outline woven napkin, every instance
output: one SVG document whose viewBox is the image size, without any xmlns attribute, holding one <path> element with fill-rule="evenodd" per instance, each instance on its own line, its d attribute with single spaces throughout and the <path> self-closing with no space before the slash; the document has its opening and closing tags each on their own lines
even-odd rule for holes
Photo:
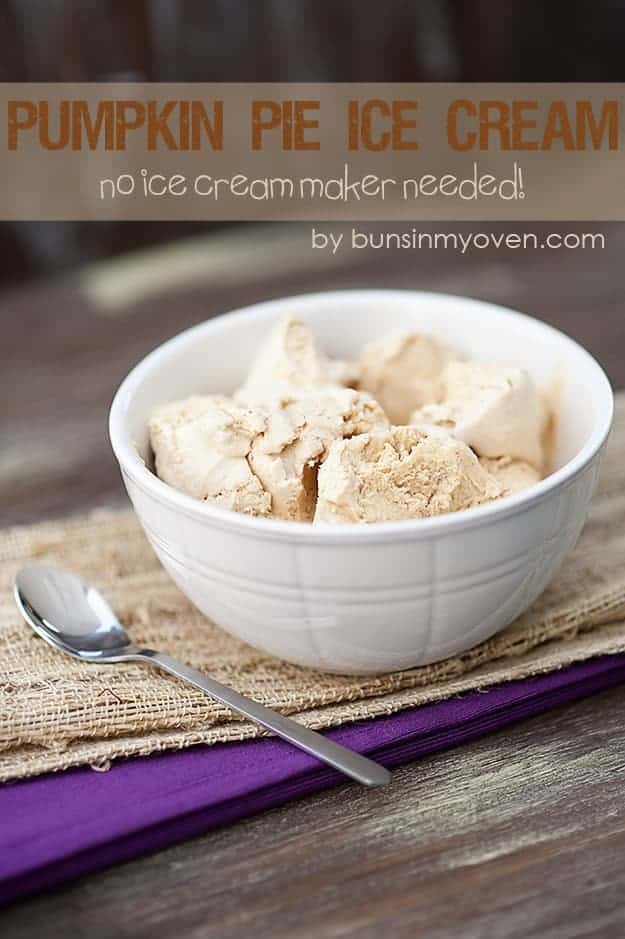
<svg viewBox="0 0 625 939">
<path fill-rule="evenodd" d="M 198 744 L 240 740 L 258 735 L 262 731 L 189 686 L 148 667 L 131 663 L 111 666 L 82 663 L 55 652 L 21 621 L 10 592 L 15 573 L 28 559 L 45 560 L 77 570 L 104 592 L 137 643 L 163 650 L 269 706 L 294 715 L 309 727 L 322 728 L 379 716 L 474 689 L 561 668 L 573 662 L 608 653 L 625 651 L 625 394 L 618 398 L 615 425 L 604 461 L 600 486 L 579 544 L 552 585 L 525 615 L 504 631 L 466 653 L 429 666 L 377 676 L 336 676 L 300 668 L 263 654 L 227 635 L 191 606 L 160 567 L 131 511 L 97 511 L 86 517 L 0 532 L 0 780 L 19 778 L 83 764 L 106 767 L 111 759 Z"/>
</svg>

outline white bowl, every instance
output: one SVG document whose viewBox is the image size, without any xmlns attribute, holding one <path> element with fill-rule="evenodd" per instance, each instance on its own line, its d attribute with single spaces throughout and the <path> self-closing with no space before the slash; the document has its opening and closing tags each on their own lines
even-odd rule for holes
<svg viewBox="0 0 625 939">
<path fill-rule="evenodd" d="M 354 290 L 292 297 L 266 302 L 210 320 L 165 343 L 136 366 L 118 389 L 110 414 L 110 437 L 131 499 L 148 538 L 166 570 L 191 601 L 224 629 L 256 647 L 292 662 L 338 673 L 374 673 L 426 664 L 460 653 L 496 633 L 520 615 L 541 593 L 580 534 L 598 474 L 599 459 L 611 425 L 614 401 L 608 380 L 597 362 L 574 341 L 536 319 L 477 300 L 413 291 Z M 428 519 L 361 526 L 322 527 L 246 516 L 196 500 L 164 484 L 149 469 L 150 452 L 146 423 L 154 406 L 194 393 L 232 391 L 242 380 L 252 356 L 273 321 L 292 313 L 306 320 L 330 355 L 355 358 L 366 342 L 398 327 L 420 329 L 449 342 L 473 357 L 526 368 L 541 386 L 558 379 L 561 384 L 553 473 L 529 490 L 478 508 Z"/>
</svg>

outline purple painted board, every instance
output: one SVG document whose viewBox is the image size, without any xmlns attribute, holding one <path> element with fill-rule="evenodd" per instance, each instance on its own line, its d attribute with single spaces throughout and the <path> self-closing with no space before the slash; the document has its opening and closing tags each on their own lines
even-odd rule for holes
<svg viewBox="0 0 625 939">
<path fill-rule="evenodd" d="M 342 782 L 342 777 L 293 747 L 274 739 L 201 747 L 117 762 L 107 774 L 82 768 L 4 785 L 0 790 L 0 902 L 5 902 L 158 849 L 210 829 Z M 513 682 L 384 717 L 331 730 L 327 735 L 392 767 L 476 738 L 516 721 L 625 681 L 625 655 L 613 655 L 581 663 L 551 674 Z"/>
</svg>

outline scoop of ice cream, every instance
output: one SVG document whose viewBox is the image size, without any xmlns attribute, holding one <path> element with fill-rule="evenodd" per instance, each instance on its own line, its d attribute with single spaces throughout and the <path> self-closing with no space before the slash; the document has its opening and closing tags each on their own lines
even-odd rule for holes
<svg viewBox="0 0 625 939">
<path fill-rule="evenodd" d="M 442 395 L 440 403 L 428 404 L 414 411 L 410 422 L 420 425 L 435 424 L 466 443 L 481 457 L 495 457 L 506 456 L 527 462 L 540 471 L 544 465 L 543 440 L 548 420 L 546 405 L 527 372 L 522 369 L 470 361 L 463 362 L 453 361 L 445 367 L 442 377 Z"/>
<path fill-rule="evenodd" d="M 528 463 L 522 460 L 516 460 L 509 457 L 501 457 L 499 458 L 480 458 L 479 461 L 483 468 L 493 476 L 498 481 L 502 488 L 502 496 L 510 495 L 524 490 L 541 480 L 540 473 Z"/>
<path fill-rule="evenodd" d="M 314 521 L 332 523 L 350 522 L 365 523 L 422 518 L 473 507 L 496 498 L 501 494 L 501 488 L 496 479 L 483 468 L 474 454 L 465 444 L 445 434 L 424 432 L 415 427 L 403 426 L 357 436 L 333 443 L 318 475 L 318 498 Z"/>
<path fill-rule="evenodd" d="M 271 331 L 258 350 L 245 382 L 235 394 L 237 402 L 248 404 L 266 403 L 300 389 L 337 385 L 354 385 L 358 376 L 357 364 L 327 358 L 317 347 L 313 334 L 303 322 L 290 316 L 279 322 Z"/>
<path fill-rule="evenodd" d="M 335 440 L 383 427 L 388 427 L 388 420 L 375 400 L 368 395 L 348 389 L 337 388 L 306 392 L 275 400 L 268 411 L 266 431 L 254 441 L 250 455 L 250 465 L 265 489 L 272 495 L 272 515 L 280 518 L 299 521 L 311 521 L 314 513 L 317 490 L 317 469 Z"/>
<path fill-rule="evenodd" d="M 271 507 L 271 498 L 251 470 L 248 459 L 253 442 L 266 430 L 266 419 L 262 413 L 239 407 L 228 398 L 218 395 L 196 396 L 160 407 L 152 415 L 149 421 L 150 440 L 154 453 L 156 474 L 165 482 L 198 499 L 213 501 L 229 509 L 254 515 L 268 515 Z"/>
<path fill-rule="evenodd" d="M 322 355 L 322 360 L 325 376 L 329 385 L 349 388 L 353 389 L 357 388 L 359 384 L 361 371 L 359 363 L 354 361 L 330 358 Z"/>
<path fill-rule="evenodd" d="M 366 346 L 361 359 L 359 387 L 370 392 L 382 406 L 391 421 L 396 424 L 407 424 L 412 412 L 426 403 L 439 401 L 441 397 L 441 374 L 447 362 L 458 357 L 452 350 L 430 337 L 412 332 L 400 332 L 391 334 Z"/>
</svg>

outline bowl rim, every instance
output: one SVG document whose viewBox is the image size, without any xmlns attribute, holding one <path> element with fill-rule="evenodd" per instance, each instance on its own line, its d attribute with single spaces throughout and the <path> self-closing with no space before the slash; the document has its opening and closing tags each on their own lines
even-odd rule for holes
<svg viewBox="0 0 625 939">
<path fill-rule="evenodd" d="M 561 331 L 534 317 L 488 301 L 441 292 L 406 289 L 357 288 L 306 293 L 276 298 L 228 311 L 184 330 L 158 346 L 139 361 L 126 376 L 115 393 L 109 412 L 109 435 L 112 448 L 124 476 L 159 503 L 194 519 L 207 522 L 219 529 L 265 540 L 317 544 L 365 543 L 411 541 L 474 528 L 522 513 L 574 481 L 594 460 L 606 441 L 612 425 L 614 406 L 613 390 L 603 368 L 583 346 Z M 350 523 L 334 526 L 251 516 L 196 499 L 164 483 L 145 464 L 126 429 L 126 417 L 135 393 L 160 360 L 179 346 L 192 342 L 196 335 L 220 331 L 224 323 L 247 318 L 270 317 L 282 307 L 288 308 L 295 301 L 305 301 L 311 305 L 349 299 L 363 294 L 381 301 L 416 296 L 425 301 L 460 301 L 497 315 L 555 336 L 559 342 L 573 348 L 585 359 L 595 375 L 597 391 L 603 405 L 598 421 L 580 451 L 563 466 L 526 490 L 485 505 L 429 518 L 366 524 Z"/>
</svg>

